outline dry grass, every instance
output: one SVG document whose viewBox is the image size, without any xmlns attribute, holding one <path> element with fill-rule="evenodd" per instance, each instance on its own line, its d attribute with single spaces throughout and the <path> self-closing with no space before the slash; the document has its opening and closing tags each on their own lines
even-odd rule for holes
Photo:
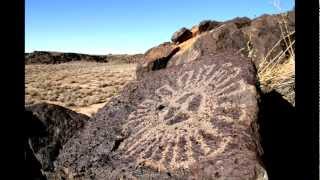
<svg viewBox="0 0 320 180">
<path fill-rule="evenodd" d="M 273 89 L 276 90 L 283 95 L 284 98 L 288 100 L 291 104 L 295 105 L 295 55 L 293 47 L 294 47 L 295 41 L 288 38 L 295 33 L 295 31 L 291 32 L 288 31 L 287 21 L 285 19 L 284 14 L 281 14 L 278 20 L 279 25 L 281 32 L 281 37 L 277 43 L 270 50 L 266 55 L 260 64 L 258 68 L 258 76 L 262 90 L 266 92 Z M 278 52 L 276 56 L 272 58 L 269 57 L 276 47 L 280 45 L 281 41 L 285 43 L 286 49 L 282 51 Z"/>
<path fill-rule="evenodd" d="M 47 102 L 64 106 L 82 113 L 90 115 L 105 104 L 109 99 L 119 93 L 119 91 L 123 88 L 125 84 L 135 78 L 135 64 L 113 64 L 89 62 L 72 62 L 52 65 L 26 65 L 25 75 L 25 79 L 26 95 L 25 93 L 26 104 L 32 104 L 42 102 Z"/>
</svg>

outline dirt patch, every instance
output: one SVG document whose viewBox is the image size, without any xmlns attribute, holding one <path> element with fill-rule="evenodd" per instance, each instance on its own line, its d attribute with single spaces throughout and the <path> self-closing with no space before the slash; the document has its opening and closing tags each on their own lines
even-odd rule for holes
<svg viewBox="0 0 320 180">
<path fill-rule="evenodd" d="M 106 103 L 97 103 L 99 104 L 94 104 L 84 107 L 75 108 L 71 109 L 73 110 L 80 113 L 85 114 L 89 116 L 93 116 L 93 114 L 95 114 L 99 109 L 103 107 Z"/>
<path fill-rule="evenodd" d="M 90 116 L 94 113 L 122 89 L 127 83 L 135 78 L 135 64 L 114 64 L 90 62 L 68 62 L 70 63 L 52 64 L 47 65 L 43 64 L 38 64 L 26 65 L 25 72 L 25 80 L 26 94 L 25 92 L 26 105 L 30 105 L 41 102 L 45 102 L 60 105 Z"/>
</svg>

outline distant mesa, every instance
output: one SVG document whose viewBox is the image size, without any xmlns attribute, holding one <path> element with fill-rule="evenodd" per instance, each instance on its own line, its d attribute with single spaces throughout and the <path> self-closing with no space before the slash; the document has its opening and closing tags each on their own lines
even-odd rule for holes
<svg viewBox="0 0 320 180">
<path fill-rule="evenodd" d="M 109 54 L 107 55 L 93 55 L 74 53 L 55 52 L 43 51 L 35 51 L 31 53 L 25 53 L 25 64 L 56 64 L 69 62 L 74 61 L 79 61 L 100 62 L 102 63 L 113 62 L 135 63 L 141 59 L 142 55 L 143 54 L 126 55 L 128 54 L 118 55 Z"/>
</svg>

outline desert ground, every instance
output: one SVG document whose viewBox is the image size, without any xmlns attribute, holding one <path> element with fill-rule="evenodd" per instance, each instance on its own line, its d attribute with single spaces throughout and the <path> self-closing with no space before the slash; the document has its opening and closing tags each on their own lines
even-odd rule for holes
<svg viewBox="0 0 320 180">
<path fill-rule="evenodd" d="M 84 114 L 91 116 L 100 108 L 104 106 L 110 99 L 112 97 L 119 93 L 126 84 L 127 83 L 135 78 L 135 72 L 136 64 L 118 63 L 101 63 L 77 61 L 75 62 L 71 62 L 59 64 L 31 64 L 25 66 L 25 104 L 29 105 L 41 102 L 46 102 L 63 106 Z"/>
</svg>

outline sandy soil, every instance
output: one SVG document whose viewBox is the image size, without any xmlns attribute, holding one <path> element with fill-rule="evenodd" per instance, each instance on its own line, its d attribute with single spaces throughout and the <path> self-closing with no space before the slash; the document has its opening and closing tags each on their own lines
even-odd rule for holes
<svg viewBox="0 0 320 180">
<path fill-rule="evenodd" d="M 46 64 L 36 65 L 26 65 L 25 72 L 25 87 L 26 93 L 25 95 L 26 105 L 42 102 L 46 102 L 61 105 L 76 111 L 90 116 L 95 113 L 98 109 L 102 107 L 114 96 L 119 93 L 126 84 L 127 83 L 135 78 L 135 72 L 136 64 L 114 64 L 106 63 L 84 62 L 69 62 L 71 63 L 56 64 L 44 65 Z"/>
</svg>

